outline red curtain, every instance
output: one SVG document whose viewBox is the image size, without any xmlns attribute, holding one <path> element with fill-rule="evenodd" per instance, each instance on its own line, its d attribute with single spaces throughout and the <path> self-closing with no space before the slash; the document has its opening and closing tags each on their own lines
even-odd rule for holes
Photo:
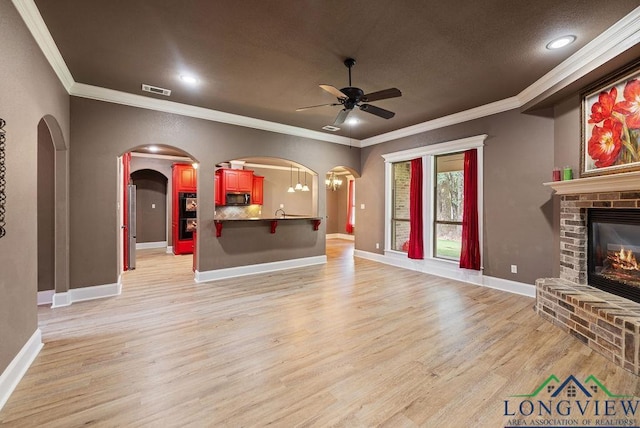
<svg viewBox="0 0 640 428">
<path fill-rule="evenodd" d="M 130 169 L 131 153 L 129 152 L 122 155 L 123 175 L 123 197 L 122 195 L 123 203 L 122 211 L 123 215 L 123 226 L 124 224 L 123 233 L 123 270 L 126 271 L 130 268 L 128 264 L 129 256 L 128 222 L 128 186 L 130 183 Z"/>
<path fill-rule="evenodd" d="M 462 230 L 462 244 L 460 262 L 460 267 L 469 269 L 480 270 L 481 264 L 479 242 L 478 207 L 477 182 L 477 149 L 472 149 L 465 152 L 464 161 L 464 199 Z"/>
<path fill-rule="evenodd" d="M 422 183 L 423 179 L 422 166 L 422 159 L 418 158 L 411 161 L 410 172 L 410 198 L 409 202 L 410 208 L 410 229 L 409 240 L 408 257 L 412 259 L 424 259 L 423 235 L 422 194 Z"/>
<path fill-rule="evenodd" d="M 346 233 L 352 234 L 354 229 L 353 218 L 354 194 L 354 180 L 349 180 L 348 189 L 348 207 L 347 212 Z"/>
</svg>

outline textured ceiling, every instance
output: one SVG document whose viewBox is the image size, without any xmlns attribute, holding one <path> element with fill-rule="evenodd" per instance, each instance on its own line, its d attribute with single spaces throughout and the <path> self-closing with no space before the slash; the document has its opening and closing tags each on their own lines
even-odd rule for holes
<svg viewBox="0 0 640 428">
<path fill-rule="evenodd" d="M 397 113 L 389 121 L 356 109 L 352 113 L 361 123 L 343 127 L 337 134 L 362 139 L 514 96 L 530 85 L 639 5 L 637 0 L 594 1 L 588 0 L 537 0 L 533 1 L 493 0 L 472 1 L 290 0 L 226 0 L 222 1 L 200 0 L 35 0 L 39 10 L 76 82 L 172 101 L 319 131 L 334 121 L 340 107 L 326 107 L 296 112 L 298 107 L 335 102 L 335 98 L 317 86 L 326 83 L 340 88 L 348 86 L 348 72 L 342 61 L 348 56 L 357 59 L 351 82 L 368 93 L 392 87 L 401 89 L 403 97 L 372 102 L 377 106 Z M 555 52 L 544 49 L 549 40 L 570 33 L 578 36 L 575 44 Z M 173 90 L 169 98 L 140 91 L 143 83 Z M 195 74 L 201 82 L 191 87 L 177 78 L 182 73 Z"/>
</svg>

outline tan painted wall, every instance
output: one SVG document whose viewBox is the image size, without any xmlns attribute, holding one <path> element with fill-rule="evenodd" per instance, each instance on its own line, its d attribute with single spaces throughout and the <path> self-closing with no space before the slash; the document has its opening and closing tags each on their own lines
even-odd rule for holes
<svg viewBox="0 0 640 428">
<path fill-rule="evenodd" d="M 0 374 L 5 369 L 37 328 L 36 296 L 37 286 L 37 201 L 35 190 L 37 186 L 37 156 L 38 122 L 48 113 L 56 118 L 68 144 L 69 128 L 69 97 L 57 78 L 10 1 L 1 1 L 0 6 L 0 55 L 0 117 L 7 121 L 6 176 L 6 223 L 7 235 L 0 239 L 0 339 Z"/>
</svg>

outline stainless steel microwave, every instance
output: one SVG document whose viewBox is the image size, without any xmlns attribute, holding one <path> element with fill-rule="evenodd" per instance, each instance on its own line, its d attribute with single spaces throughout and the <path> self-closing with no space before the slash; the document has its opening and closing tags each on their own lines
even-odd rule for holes
<svg viewBox="0 0 640 428">
<path fill-rule="evenodd" d="M 246 193 L 235 192 L 231 193 L 226 193 L 226 205 L 234 205 L 239 206 L 246 205 L 250 205 L 251 201 L 251 193 Z"/>
</svg>

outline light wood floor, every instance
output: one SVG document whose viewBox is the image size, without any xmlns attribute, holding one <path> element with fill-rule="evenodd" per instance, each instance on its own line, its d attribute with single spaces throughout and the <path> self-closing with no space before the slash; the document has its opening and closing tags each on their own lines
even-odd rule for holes
<svg viewBox="0 0 640 428">
<path fill-rule="evenodd" d="M 624 371 L 534 314 L 533 299 L 352 258 L 352 243 L 333 239 L 328 245 L 329 263 L 324 265 L 202 284 L 192 282 L 191 257 L 167 255 L 157 250 L 139 251 L 138 269 L 125 274 L 123 295 L 113 298 L 74 304 L 62 309 L 38 308 L 45 346 L 1 412 L 0 423 L 7 426 L 74 427 L 87 425 L 123 427 L 243 426 L 361 426 L 492 427 L 505 426 L 504 400 L 513 395 L 530 393 L 552 373 L 559 377 L 596 375 L 613 393 L 638 395 L 638 377 Z"/>
</svg>

